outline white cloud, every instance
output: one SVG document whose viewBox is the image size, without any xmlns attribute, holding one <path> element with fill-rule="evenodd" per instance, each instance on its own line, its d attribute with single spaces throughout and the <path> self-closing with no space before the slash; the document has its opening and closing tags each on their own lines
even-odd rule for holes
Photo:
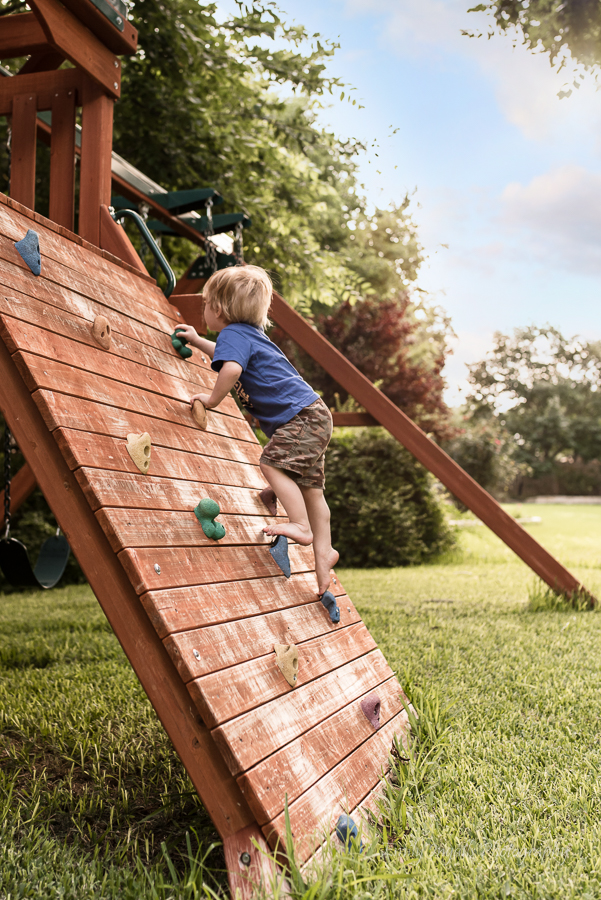
<svg viewBox="0 0 601 900">
<path fill-rule="evenodd" d="M 506 227 L 526 232 L 528 242 L 525 249 L 534 253 L 538 259 L 562 267 L 595 274 L 601 273 L 601 173 L 592 172 L 579 165 L 567 165 L 553 169 L 532 179 L 528 184 L 512 183 L 505 188 L 502 197 L 504 207 L 502 220 Z"/>
</svg>

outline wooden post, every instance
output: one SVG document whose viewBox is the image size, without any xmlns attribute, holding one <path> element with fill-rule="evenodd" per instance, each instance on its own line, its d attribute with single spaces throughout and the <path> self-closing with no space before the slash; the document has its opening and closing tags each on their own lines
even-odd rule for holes
<svg viewBox="0 0 601 900">
<path fill-rule="evenodd" d="M 102 205 L 109 206 L 111 198 L 111 163 L 113 124 L 113 99 L 107 95 L 99 85 L 86 77 L 83 84 L 81 161 L 80 173 L 79 236 L 100 247 L 100 209 Z"/>
<path fill-rule="evenodd" d="M 52 108 L 51 166 L 50 171 L 49 213 L 50 219 L 72 231 L 74 226 L 75 133 L 76 94 L 74 89 L 55 92 Z"/>
<path fill-rule="evenodd" d="M 35 209 L 35 188 L 36 146 L 37 130 L 36 126 L 37 112 L 37 100 L 36 93 L 24 93 L 13 96 L 12 105 L 11 169 L 10 188 L 10 196 L 30 209 Z"/>
</svg>

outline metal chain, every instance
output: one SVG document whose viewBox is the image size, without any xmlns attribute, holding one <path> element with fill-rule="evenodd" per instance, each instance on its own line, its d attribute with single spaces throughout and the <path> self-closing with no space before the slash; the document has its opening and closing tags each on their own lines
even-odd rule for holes
<svg viewBox="0 0 601 900">
<path fill-rule="evenodd" d="M 10 491 L 11 485 L 11 433 L 7 425 L 5 425 L 4 436 L 4 523 L 5 529 L 4 536 L 4 540 L 7 540 L 9 536 L 11 517 L 11 513 L 10 509 L 11 505 Z"/>
<path fill-rule="evenodd" d="M 7 138 L 6 142 L 7 152 L 7 193 L 11 192 L 10 191 L 11 172 L 12 154 L 12 127 L 9 126 L 7 130 Z"/>
<path fill-rule="evenodd" d="M 244 265 L 243 244 L 243 222 L 241 221 L 235 224 L 233 254 L 236 260 L 236 265 L 240 266 Z"/>
<path fill-rule="evenodd" d="M 205 248 L 207 265 L 211 275 L 217 270 L 217 254 L 216 247 L 210 239 L 214 234 L 213 216 L 212 212 L 213 202 L 213 198 L 209 198 L 206 203 L 207 227 L 205 233 Z"/>
</svg>

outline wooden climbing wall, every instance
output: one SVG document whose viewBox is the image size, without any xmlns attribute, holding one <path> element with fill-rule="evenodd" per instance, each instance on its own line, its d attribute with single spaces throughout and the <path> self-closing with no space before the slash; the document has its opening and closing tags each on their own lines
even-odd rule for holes
<svg viewBox="0 0 601 900">
<path fill-rule="evenodd" d="M 226 844 L 232 884 L 236 885 L 236 859 L 228 849 L 236 835 L 263 833 L 272 847 L 284 840 L 286 797 L 299 860 L 307 860 L 342 812 L 351 812 L 373 798 L 395 734 L 401 735 L 407 728 L 399 684 L 337 578 L 332 582 L 342 614 L 339 625 L 333 625 L 317 597 L 311 549 L 290 545 L 292 576 L 288 581 L 273 561 L 262 528 L 270 520 L 257 494 L 266 485 L 258 467 L 260 445 L 231 397 L 210 413 L 207 432 L 200 431 L 192 418 L 187 398 L 215 381 L 209 360 L 196 350 L 191 360 L 183 361 L 171 346 L 169 335 L 182 320 L 151 279 L 0 194 L 0 319 L 1 323 L 0 406 L 83 569 Z M 218 544 L 206 538 L 192 510 L 203 496 L 218 500 L 227 535 Z M 299 655 L 298 684 L 291 689 L 276 665 L 273 644 L 297 644 Z M 152 444 L 149 474 L 141 475 L 126 450 L 126 436 L 148 431 Z M 14 248 L 30 227 L 39 234 L 42 274 L 34 277 Z M 381 727 L 375 731 L 361 710 L 360 701 L 375 690 L 381 699 Z M 92 323 L 98 314 L 108 318 L 113 332 L 110 349 L 101 349 L 91 334 Z"/>
</svg>

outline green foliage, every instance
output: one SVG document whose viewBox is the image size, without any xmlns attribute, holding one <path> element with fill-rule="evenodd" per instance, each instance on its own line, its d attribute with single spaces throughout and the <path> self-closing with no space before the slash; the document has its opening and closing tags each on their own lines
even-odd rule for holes
<svg viewBox="0 0 601 900">
<path fill-rule="evenodd" d="M 326 495 L 332 514 L 332 538 L 344 565 L 361 567 L 415 565 L 434 558 L 452 545 L 453 537 L 446 524 L 442 510 L 433 493 L 431 478 L 424 468 L 402 447 L 382 429 L 342 429 L 335 433 L 327 453 L 326 470 L 327 476 Z"/>
<path fill-rule="evenodd" d="M 495 419 L 470 418 L 465 415 L 457 428 L 457 434 L 443 445 L 446 452 L 479 484 L 488 491 L 501 494 L 509 490 L 518 476 L 524 473 L 526 467 L 517 463 L 515 459 L 515 444 L 506 431 Z M 460 502 L 456 501 L 458 507 L 465 508 Z"/>
</svg>

